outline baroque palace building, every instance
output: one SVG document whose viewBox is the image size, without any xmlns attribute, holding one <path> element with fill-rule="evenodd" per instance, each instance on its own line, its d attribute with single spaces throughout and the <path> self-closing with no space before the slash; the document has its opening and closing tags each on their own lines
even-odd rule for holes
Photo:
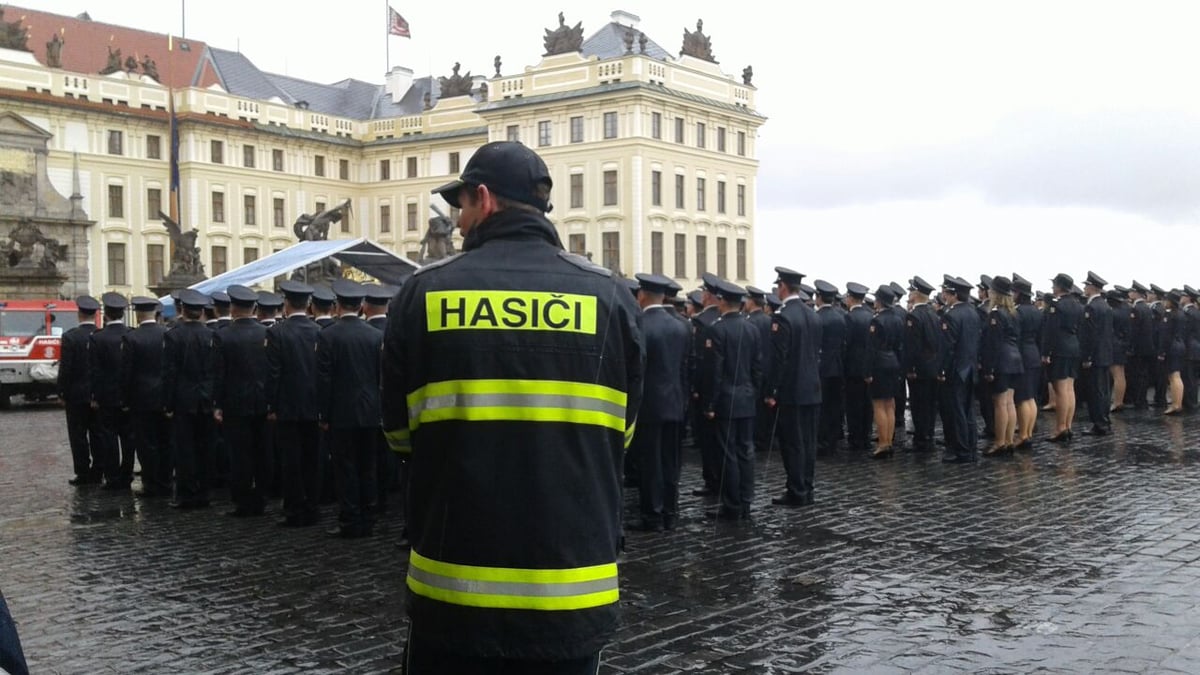
<svg viewBox="0 0 1200 675">
<path fill-rule="evenodd" d="M 415 260 L 434 206 L 454 215 L 430 190 L 460 173 L 475 148 L 492 140 L 519 140 L 543 155 L 554 178 L 552 218 L 566 247 L 626 276 L 641 271 L 667 274 L 691 289 L 706 270 L 745 284 L 753 267 L 757 129 L 766 119 L 756 111 L 749 67 L 737 79 L 721 71 L 700 28 L 686 32 L 678 58 L 639 31 L 637 17 L 620 11 L 586 40 L 579 25 L 546 31 L 543 60 L 516 73 L 503 73 L 499 56 L 490 77 L 460 73 L 458 63 L 448 76 L 415 78 L 411 69 L 394 67 L 382 86 L 349 79 L 327 85 L 262 71 L 242 54 L 186 39 L 7 5 L 0 20 L 0 112 L 45 133 L 47 147 L 43 164 L 52 187 L 86 212 L 86 256 L 74 251 L 64 258 L 88 269 L 64 272 L 63 296 L 108 290 L 138 295 L 159 284 L 171 268 L 171 239 L 157 212 L 171 212 L 173 113 L 178 137 L 178 218 L 184 231 L 193 230 L 206 275 L 213 276 L 294 244 L 296 218 L 351 200 L 351 215 L 332 227 L 329 238 L 367 238 Z M 8 235 L 0 213 L 0 242 Z"/>
</svg>

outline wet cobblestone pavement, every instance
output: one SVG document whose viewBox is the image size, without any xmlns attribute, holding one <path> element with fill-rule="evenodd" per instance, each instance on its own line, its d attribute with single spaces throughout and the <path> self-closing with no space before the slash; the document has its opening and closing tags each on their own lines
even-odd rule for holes
<svg viewBox="0 0 1200 675">
<path fill-rule="evenodd" d="M 605 654 L 604 672 L 674 673 L 907 672 L 1200 672 L 1200 415 L 1163 420 L 1152 411 L 1114 415 L 1114 435 L 1100 440 L 1080 436 L 1066 449 L 1040 442 L 1035 451 L 973 465 L 941 465 L 936 454 L 900 456 L 881 462 L 842 453 L 818 462 L 817 505 L 800 511 L 769 506 L 784 480 L 778 454 L 759 458 L 755 520 L 743 525 L 704 521 L 702 499 L 685 497 L 681 528 L 663 535 L 631 533 L 622 563 L 623 630 Z M 224 502 L 199 512 L 174 512 L 164 503 L 69 487 L 70 463 L 62 411 L 53 407 L 24 407 L 0 414 L 0 583 L 17 621 L 33 673 L 249 673 L 396 672 L 405 628 L 402 606 L 406 554 L 394 546 L 399 527 L 386 522 L 370 540 L 330 540 L 323 528 L 283 529 L 273 519 L 226 519 Z M 684 492 L 697 485 L 699 471 L 689 450 Z"/>
</svg>

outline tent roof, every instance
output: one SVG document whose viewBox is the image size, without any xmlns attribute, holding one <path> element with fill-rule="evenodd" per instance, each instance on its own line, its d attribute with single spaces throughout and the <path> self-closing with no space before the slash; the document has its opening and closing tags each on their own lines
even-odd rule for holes
<svg viewBox="0 0 1200 675">
<path fill-rule="evenodd" d="M 329 257 L 333 258 L 344 264 L 354 267 L 384 283 L 395 285 L 400 285 L 421 266 L 364 238 L 344 240 L 302 241 L 288 248 L 211 278 L 198 282 L 189 287 L 206 294 L 225 289 L 236 284 L 249 286 Z M 172 304 L 171 296 L 165 296 L 159 300 L 166 306 Z"/>
</svg>

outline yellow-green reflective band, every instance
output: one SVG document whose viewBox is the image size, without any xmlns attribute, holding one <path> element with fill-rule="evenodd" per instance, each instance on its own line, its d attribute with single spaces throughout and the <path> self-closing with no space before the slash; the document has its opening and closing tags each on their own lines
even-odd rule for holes
<svg viewBox="0 0 1200 675">
<path fill-rule="evenodd" d="M 597 300 L 595 296 L 533 291 L 501 290 L 453 290 L 428 292 L 425 296 L 427 327 L 428 332 L 471 329 L 557 331 L 590 334 L 597 334 Z"/>
<path fill-rule="evenodd" d="M 549 611 L 582 609 L 616 603 L 619 598 L 617 567 L 616 563 L 569 569 L 531 569 L 486 567 L 440 562 L 425 557 L 413 550 L 411 554 L 407 585 L 417 595 L 452 604 L 477 607 L 541 610 Z"/>
<path fill-rule="evenodd" d="M 416 430 L 421 424 L 450 420 L 487 421 L 559 422 L 596 425 L 624 432 L 626 393 L 601 385 L 564 381 L 540 380 L 498 380 L 457 380 L 432 383 L 413 392 L 407 397 L 410 429 Z"/>
<path fill-rule="evenodd" d="M 630 447 L 636 431 L 636 419 L 630 423 L 628 427 L 625 431 L 624 442 L 624 446 L 627 450 Z"/>
<path fill-rule="evenodd" d="M 407 429 L 399 429 L 385 432 L 385 437 L 390 448 L 393 452 L 402 453 L 411 453 L 411 432 Z"/>
</svg>

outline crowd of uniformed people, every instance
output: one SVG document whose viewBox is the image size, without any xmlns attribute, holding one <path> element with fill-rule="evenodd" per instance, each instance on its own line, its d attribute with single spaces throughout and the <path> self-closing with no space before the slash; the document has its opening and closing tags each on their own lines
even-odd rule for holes
<svg viewBox="0 0 1200 675">
<path fill-rule="evenodd" d="M 739 521 L 750 517 L 755 500 L 755 452 L 781 454 L 786 486 L 769 501 L 784 508 L 813 505 L 816 457 L 842 448 L 886 460 L 896 451 L 929 452 L 943 446 L 942 462 L 962 464 L 978 461 L 981 415 L 986 456 L 1034 448 L 1038 410 L 1055 413 L 1048 441 L 1070 443 L 1077 395 L 1087 404 L 1092 435 L 1111 434 L 1110 412 L 1161 404 L 1171 416 L 1195 405 L 1200 323 L 1197 291 L 1115 286 L 1089 272 L 1081 290 L 1069 275 L 1058 274 L 1045 294 L 1019 275 L 983 277 L 978 285 L 948 274 L 937 287 L 916 275 L 906 284 L 804 283 L 805 274 L 780 266 L 771 292 L 708 275 L 691 294 L 661 274 L 639 274 L 627 281 L 565 250 L 547 214 L 552 180 L 543 160 L 519 143 L 495 142 L 476 150 L 460 179 L 434 190 L 460 211 L 463 253 L 419 269 L 399 290 L 338 280 L 326 289 L 285 281 L 278 295 L 235 285 L 213 295 L 181 291 L 177 318 L 167 327 L 153 298 L 132 298 L 136 327 L 128 327 L 125 297 L 78 298 L 81 324 L 64 335 L 59 374 L 75 465 L 74 484 L 129 491 L 136 455 L 142 466 L 142 497 L 169 497 L 179 509 L 208 507 L 212 485 L 228 483 L 236 517 L 262 515 L 269 499 L 282 496 L 283 525 L 312 526 L 322 501 L 340 501 L 338 536 L 369 536 L 391 490 L 406 491 L 405 537 L 412 540 L 407 574 L 409 625 L 404 666 L 409 673 L 498 672 L 594 673 L 618 622 L 618 556 L 624 530 L 662 531 L 678 523 L 681 458 L 687 436 L 699 449 L 702 482 L 694 494 L 713 498 L 709 518 Z M 622 480 L 638 493 L 639 518 L 622 523 Z"/>
<path fill-rule="evenodd" d="M 170 498 L 172 507 L 191 509 L 208 507 L 212 487 L 228 486 L 233 507 L 228 516 L 263 516 L 268 499 L 282 497 L 283 525 L 299 527 L 317 524 L 320 503 L 340 502 L 339 524 L 331 533 L 350 538 L 371 535 L 376 518 L 386 507 L 387 495 L 401 486 L 401 462 L 387 448 L 381 430 L 379 363 L 387 305 L 396 288 L 337 279 L 330 287 L 312 287 L 297 281 L 281 282 L 278 294 L 237 285 L 208 295 L 186 288 L 174 299 L 176 318 L 166 324 L 159 300 L 105 292 L 100 299 L 77 297 L 79 325 L 64 334 L 58 376 L 59 394 L 64 404 L 75 473 L 71 485 L 101 484 L 104 491 L 128 492 L 133 484 L 135 457 L 141 468 L 140 498 Z"/>
</svg>

